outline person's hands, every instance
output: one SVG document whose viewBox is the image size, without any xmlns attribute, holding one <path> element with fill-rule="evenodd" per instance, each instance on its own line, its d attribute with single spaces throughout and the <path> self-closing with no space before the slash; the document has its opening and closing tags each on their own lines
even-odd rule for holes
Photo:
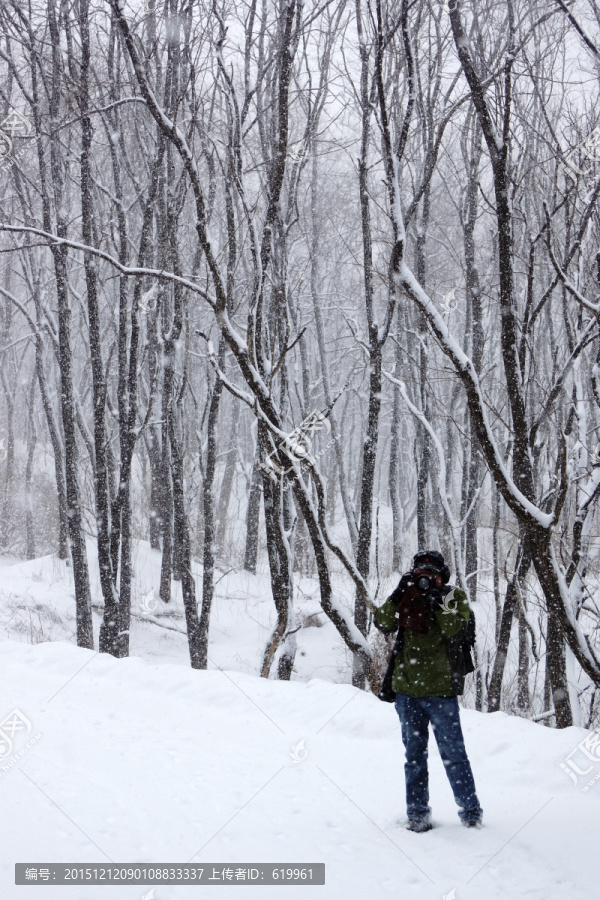
<svg viewBox="0 0 600 900">
<path fill-rule="evenodd" d="M 407 573 L 402 576 L 398 585 L 393 592 L 390 599 L 397 606 L 402 602 L 405 597 L 407 590 L 411 587 L 414 582 L 411 573 Z"/>
<path fill-rule="evenodd" d="M 443 596 L 442 591 L 436 587 L 431 589 L 425 597 L 425 602 L 427 602 L 432 610 L 442 609 L 443 605 Z"/>
</svg>

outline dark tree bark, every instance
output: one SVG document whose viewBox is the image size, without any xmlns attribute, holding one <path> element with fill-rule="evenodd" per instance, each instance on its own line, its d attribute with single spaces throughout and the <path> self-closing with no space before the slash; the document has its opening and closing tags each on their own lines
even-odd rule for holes
<svg viewBox="0 0 600 900">
<path fill-rule="evenodd" d="M 93 634 L 90 585 L 78 479 L 78 452 L 76 436 L 74 391 L 73 387 L 71 337 L 71 313 L 68 289 L 67 247 L 51 243 L 58 304 L 59 363 L 61 391 L 61 412 L 65 451 L 64 459 L 69 541 L 75 588 L 78 645 L 93 650 Z M 52 231 L 49 197 L 53 198 L 56 222 L 56 233 L 59 238 L 67 238 L 66 211 L 64 207 L 64 164 L 61 156 L 60 125 L 59 114 L 62 91 L 62 66 L 60 56 L 61 37 L 57 20 L 55 0 L 48 0 L 48 17 L 52 60 L 49 109 L 51 186 L 45 184 L 45 164 L 41 144 L 39 150 L 45 230 Z M 36 102 L 36 130 L 41 136 L 43 129 L 39 116 L 40 105 Z"/>
<path fill-rule="evenodd" d="M 35 425 L 35 400 L 36 374 L 34 370 L 29 393 L 29 401 L 27 431 L 27 458 L 25 472 L 26 531 L 26 559 L 32 560 L 36 558 L 36 549 L 35 528 L 32 497 L 32 479 L 35 451 L 37 443 L 37 431 Z"/>
<path fill-rule="evenodd" d="M 163 504 L 164 504 L 162 483 L 161 452 L 157 431 L 152 425 L 148 430 L 147 445 L 151 483 L 150 488 L 149 533 L 150 546 L 154 550 L 161 550 L 160 540 L 162 528 L 163 512 Z"/>
<path fill-rule="evenodd" d="M 530 652 L 525 614 L 526 615 L 525 611 L 519 602 L 518 611 L 518 645 L 519 649 L 518 662 L 518 689 L 517 706 L 521 713 L 525 714 L 529 712 L 531 707 L 531 701 L 529 685 Z"/>
<path fill-rule="evenodd" d="M 260 510 L 260 504 L 262 481 L 260 465 L 261 461 L 260 448 L 258 438 L 249 488 L 246 515 L 246 537 L 244 561 L 244 569 L 256 575 L 258 549 L 258 534 Z"/>
<path fill-rule="evenodd" d="M 531 564 L 531 551 L 527 539 L 521 536 L 517 552 L 517 558 L 516 569 L 507 587 L 504 605 L 502 611 L 499 636 L 497 641 L 496 652 L 493 670 L 488 692 L 487 705 L 488 712 L 495 712 L 500 710 L 502 683 L 510 639 L 512 623 L 518 603 L 517 590 L 517 583 L 523 583 Z"/>
<path fill-rule="evenodd" d="M 101 587 L 105 608 L 104 620 L 100 632 L 99 647 L 101 652 L 108 652 L 115 656 L 120 656 L 119 600 L 115 586 L 115 575 L 112 570 L 110 539 L 110 508 L 109 485 L 106 455 L 106 437 L 105 420 L 106 386 L 104 362 L 102 358 L 100 313 L 98 295 L 97 260 L 88 253 L 84 253 L 84 264 L 88 313 L 89 342 L 91 361 L 94 434 L 94 476 L 98 557 Z M 90 105 L 89 79 L 90 57 L 89 0 L 79 0 L 79 24 L 81 43 L 81 60 L 79 90 L 79 97 L 81 116 L 81 145 L 80 162 L 81 184 L 82 232 L 83 242 L 90 247 L 94 246 L 94 217 L 91 178 L 92 125 L 89 113 Z"/>
<path fill-rule="evenodd" d="M 279 647 L 283 642 L 283 648 L 278 665 L 278 677 L 282 680 L 289 680 L 293 668 L 295 652 L 295 637 L 290 632 L 290 614 L 293 615 L 293 586 L 289 539 L 285 532 L 283 501 L 283 477 L 279 476 L 275 482 L 267 475 L 263 475 L 263 490 L 265 521 L 272 593 L 277 615 L 277 621 L 273 632 L 265 648 L 260 676 L 268 678 L 272 662 Z M 265 427 L 259 422 L 259 430 L 263 444 L 268 446 L 268 438 Z"/>
<path fill-rule="evenodd" d="M 237 452 L 236 444 L 238 438 L 240 405 L 234 402 L 232 410 L 229 443 L 226 453 L 224 474 L 222 480 L 217 513 L 218 524 L 216 544 L 221 554 L 224 550 L 229 506 L 236 468 Z"/>
<path fill-rule="evenodd" d="M 400 394 L 398 386 L 394 383 L 393 388 L 392 421 L 390 428 L 390 453 L 388 481 L 389 485 L 390 504 L 392 511 L 392 567 L 395 572 L 399 571 L 402 564 L 402 550 L 404 542 L 402 507 L 400 496 Z M 395 356 L 395 376 L 400 378 L 400 349 L 397 341 Z M 397 315 L 398 322 L 400 322 L 400 306 Z M 400 332 L 400 323 L 397 328 Z"/>
<path fill-rule="evenodd" d="M 215 540 L 214 513 L 214 486 L 217 449 L 217 424 L 223 385 L 221 379 L 217 377 L 212 387 L 207 426 L 207 445 L 203 487 L 203 572 L 202 605 L 199 628 L 199 650 L 200 668 L 207 668 L 210 616 L 214 592 Z M 222 367 L 225 357 L 225 342 L 221 337 L 218 353 L 219 363 Z"/>
</svg>

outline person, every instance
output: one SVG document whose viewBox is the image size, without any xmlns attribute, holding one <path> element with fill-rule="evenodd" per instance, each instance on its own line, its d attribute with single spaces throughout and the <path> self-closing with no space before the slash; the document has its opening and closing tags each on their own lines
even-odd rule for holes
<svg viewBox="0 0 600 900">
<path fill-rule="evenodd" d="M 393 699 L 401 723 L 402 738 L 406 753 L 405 771 L 408 830 L 424 833 L 432 828 L 428 781 L 428 743 L 430 722 L 459 811 L 460 822 L 467 827 L 481 827 L 483 811 L 478 800 L 472 770 L 466 751 L 459 716 L 458 695 L 463 693 L 464 676 L 452 669 L 450 645 L 456 646 L 456 638 L 460 639 L 470 619 L 470 608 L 465 590 L 448 585 L 450 573 L 441 553 L 434 551 L 421 551 L 415 555 L 411 571 L 403 575 L 397 588 L 375 614 L 374 623 L 385 635 L 398 631 L 396 656 L 391 677 L 391 696 L 380 699 Z"/>
</svg>

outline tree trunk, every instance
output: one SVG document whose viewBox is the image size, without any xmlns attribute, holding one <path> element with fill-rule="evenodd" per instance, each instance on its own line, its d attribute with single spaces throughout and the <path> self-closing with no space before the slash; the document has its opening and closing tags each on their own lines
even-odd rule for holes
<svg viewBox="0 0 600 900">
<path fill-rule="evenodd" d="M 35 400 L 36 374 L 34 370 L 29 393 L 29 401 L 27 435 L 27 458 L 25 472 L 26 533 L 26 559 L 31 560 L 36 559 L 36 547 L 31 484 L 35 452 L 37 441 L 37 433 L 35 425 Z"/>
<path fill-rule="evenodd" d="M 106 442 L 105 415 L 106 391 L 104 363 L 102 357 L 100 316 L 98 298 L 97 261 L 88 253 L 83 253 L 88 313 L 89 343 L 91 360 L 94 433 L 94 480 L 97 532 L 97 542 L 100 583 L 105 607 L 104 618 L 100 631 L 99 650 L 116 656 L 120 655 L 120 643 L 119 601 L 114 582 L 115 575 L 112 570 L 110 536 L 110 506 L 108 472 L 106 461 Z M 80 158 L 82 225 L 82 237 L 86 246 L 93 246 L 94 223 L 90 163 L 92 148 L 92 124 L 88 111 L 90 107 L 89 88 L 90 47 L 89 22 L 89 0 L 79 0 L 79 21 L 81 41 L 80 97 L 81 123 L 81 151 Z"/>
<path fill-rule="evenodd" d="M 258 533 L 260 510 L 261 486 L 262 481 L 260 464 L 261 464 L 260 444 L 257 437 L 256 448 L 249 491 L 246 514 L 246 537 L 244 561 L 244 569 L 255 575 L 256 571 L 258 551 Z"/>
<path fill-rule="evenodd" d="M 521 583 L 527 574 L 531 563 L 531 552 L 529 548 L 529 541 L 521 534 L 517 552 L 517 567 L 507 587 L 504 605 L 502 612 L 499 637 L 497 643 L 494 665 L 488 693 L 488 712 L 497 712 L 500 708 L 503 677 L 510 639 L 512 622 L 518 603 L 516 582 Z"/>
<path fill-rule="evenodd" d="M 199 668 L 207 668 L 207 653 L 210 618 L 214 589 L 215 535 L 214 520 L 214 485 L 217 450 L 217 425 L 223 382 L 217 377 L 213 386 L 209 408 L 207 428 L 207 442 L 206 461 L 204 469 L 203 502 L 203 523 L 204 527 L 203 550 L 203 571 L 202 604 L 199 627 Z M 219 368 L 223 365 L 225 354 L 225 342 L 221 337 L 218 354 Z"/>
<path fill-rule="evenodd" d="M 227 528 L 229 506 L 236 468 L 238 431 L 239 431 L 239 419 L 240 405 L 234 401 L 232 411 L 229 444 L 225 460 L 225 468 L 219 498 L 217 518 L 218 524 L 216 543 L 220 553 L 224 554 L 225 540 Z"/>
<path fill-rule="evenodd" d="M 403 533 L 404 526 L 403 517 L 403 509 L 399 494 L 400 488 L 400 394 L 398 385 L 393 384 L 393 393 L 392 420 L 390 428 L 390 450 L 389 473 L 388 477 L 390 501 L 392 513 L 392 568 L 394 572 L 398 572 L 402 564 L 402 551 L 405 537 Z M 395 364 L 395 376 L 400 378 L 400 348 L 396 343 Z M 397 313 L 398 329 L 400 331 L 400 306 Z"/>
<path fill-rule="evenodd" d="M 295 653 L 295 634 L 289 634 L 294 629 L 293 612 L 293 596 L 292 565 L 289 540 L 286 534 L 283 518 L 283 485 L 281 475 L 275 484 L 267 474 L 263 476 L 263 486 L 264 508 L 272 592 L 277 615 L 277 623 L 264 651 L 261 672 L 262 677 L 268 678 L 272 662 L 280 644 L 283 644 L 278 670 L 279 679 L 289 680 L 293 668 Z M 267 441 L 263 424 L 259 423 L 263 441 Z"/>
<path fill-rule="evenodd" d="M 206 668 L 206 652 L 202 650 L 200 636 L 200 627 L 198 619 L 195 582 L 192 572 L 192 564 L 189 528 L 185 504 L 183 468 L 183 461 L 180 443 L 176 435 L 175 428 L 174 415 L 171 411 L 168 420 L 168 428 L 171 451 L 173 478 L 173 502 L 176 525 L 181 536 L 181 573 L 182 593 L 185 612 L 191 667 L 197 669 Z"/>
<path fill-rule="evenodd" d="M 162 455 L 161 461 L 162 507 L 162 551 L 160 581 L 159 595 L 162 602 L 171 603 L 171 588 L 173 557 L 173 494 L 171 476 L 171 459 L 167 423 L 167 419 L 170 414 L 169 407 L 170 400 L 167 395 L 167 374 L 165 370 L 165 384 L 163 388 L 163 398 Z"/>
<path fill-rule="evenodd" d="M 518 609 L 518 645 L 519 649 L 518 664 L 518 692 L 517 705 L 520 712 L 524 715 L 530 711 L 531 703 L 529 684 L 530 653 L 529 649 L 528 634 L 525 615 L 525 611 L 519 602 Z M 525 599 L 522 591 L 521 595 L 524 604 Z"/>
</svg>

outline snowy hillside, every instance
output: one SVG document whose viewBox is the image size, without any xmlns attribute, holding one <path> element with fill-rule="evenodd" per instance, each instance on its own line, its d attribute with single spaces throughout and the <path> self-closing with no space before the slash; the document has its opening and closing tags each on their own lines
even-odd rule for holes
<svg viewBox="0 0 600 900">
<path fill-rule="evenodd" d="M 325 887 L 222 887 L 214 896 L 327 898 L 396 898 L 472 900 L 513 897 L 589 900 L 597 883 L 597 825 L 600 808 L 600 786 L 582 792 L 559 767 L 584 736 L 582 729 L 551 730 L 501 713 L 486 715 L 464 709 L 463 726 L 484 811 L 485 829 L 470 832 L 461 827 L 437 750 L 430 744 L 431 792 L 435 830 L 422 836 L 403 830 L 403 751 L 394 708 L 347 685 L 269 681 L 234 671 L 197 672 L 170 664 L 151 664 L 136 657 L 120 661 L 60 641 L 32 645 L 4 639 L 0 643 L 3 718 L 17 708 L 31 724 L 30 735 L 16 734 L 13 755 L 33 737 L 36 741 L 0 775 L 3 828 L 0 897 L 87 900 L 143 897 L 149 887 L 14 886 L 14 862 L 197 862 L 216 863 L 269 862 L 326 863 Z M 211 888 L 161 886 L 154 889 L 155 900 L 212 896 Z"/>
<path fill-rule="evenodd" d="M 76 642 L 74 590 L 72 569 L 52 555 L 30 561 L 0 557 L 0 635 L 29 643 L 62 640 Z M 276 619 L 268 571 L 259 570 L 257 576 L 225 568 L 215 573 L 215 597 L 211 615 L 209 667 L 223 667 L 259 675 L 265 645 L 271 635 Z M 158 598 L 162 553 L 152 550 L 146 541 L 135 542 L 132 590 L 131 654 L 147 659 L 173 662 L 189 668 L 190 660 L 180 583 L 173 582 L 171 604 L 164 604 Z M 318 600 L 318 580 L 296 576 L 296 620 L 301 629 L 297 635 L 298 651 L 295 659 L 293 679 L 304 680 L 313 676 L 336 682 L 351 680 L 352 659 L 337 631 L 322 611 Z M 96 648 L 103 612 L 102 595 L 99 582 L 96 543 L 88 539 L 87 552 L 90 563 L 94 640 Z M 345 599 L 343 586 L 338 580 L 337 593 L 350 611 L 353 594 L 349 588 Z M 202 566 L 193 560 L 192 568 L 200 598 Z"/>
</svg>

